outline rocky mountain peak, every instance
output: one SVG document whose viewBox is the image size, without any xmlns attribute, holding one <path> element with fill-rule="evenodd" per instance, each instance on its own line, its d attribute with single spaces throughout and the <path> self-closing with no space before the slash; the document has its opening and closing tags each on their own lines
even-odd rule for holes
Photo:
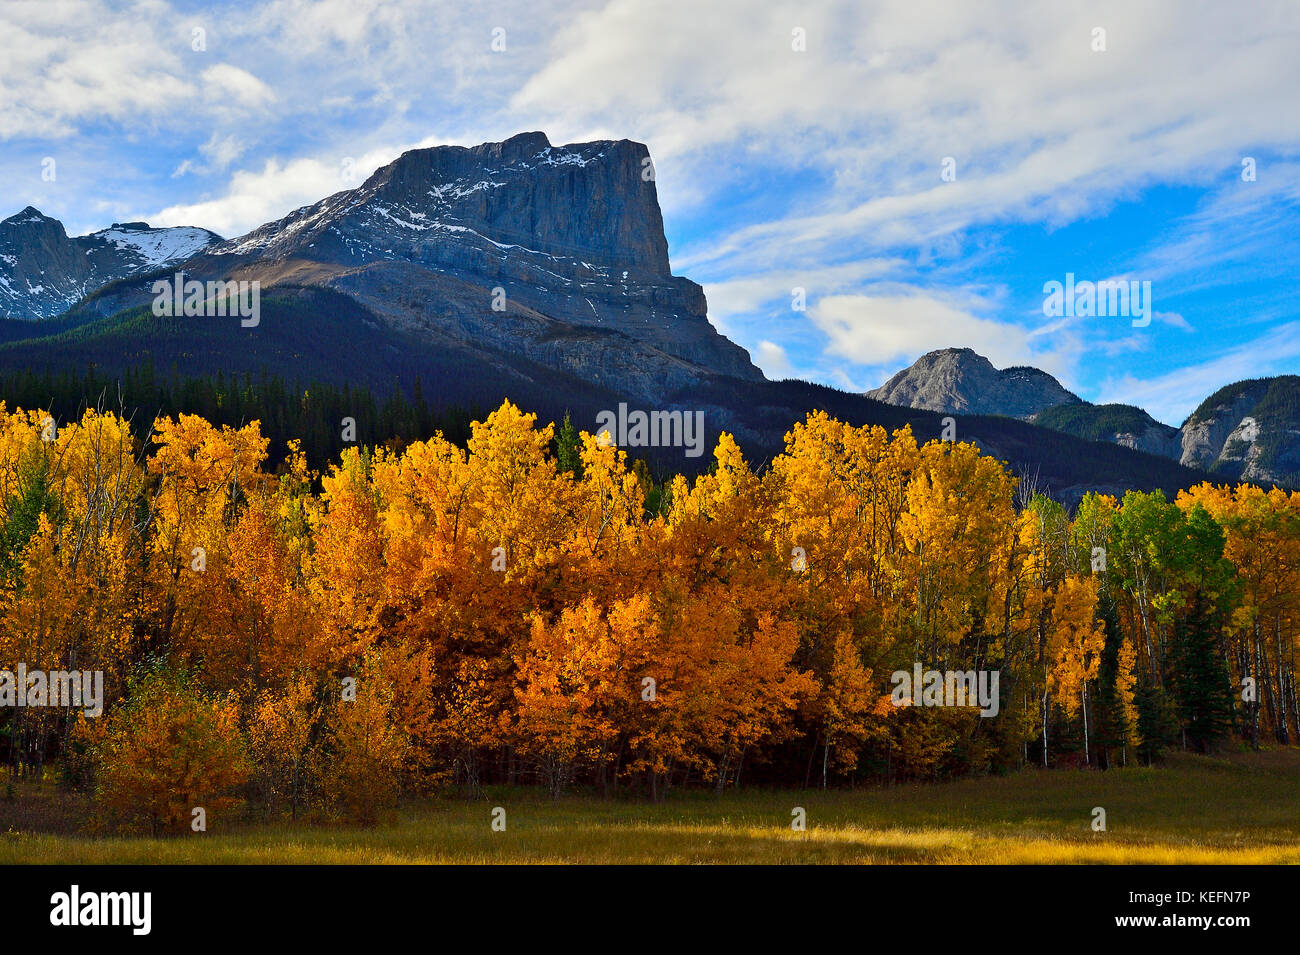
<svg viewBox="0 0 1300 955">
<path fill-rule="evenodd" d="M 28 206 L 18 213 L 0 221 L 0 243 L 14 248 L 26 246 L 31 247 L 49 248 L 52 243 L 67 241 L 67 234 L 61 222 L 45 215 L 34 207 Z M 0 260 L 0 266 L 5 265 L 5 260 Z"/>
<path fill-rule="evenodd" d="M 145 222 L 116 223 L 108 229 L 78 237 L 69 237 L 62 223 L 30 206 L 0 222 L 0 316 L 21 319 L 40 319 L 56 316 L 90 293 L 108 283 L 182 262 L 219 241 L 220 237 L 204 229 L 185 227 L 153 229 Z"/>
<path fill-rule="evenodd" d="M 627 140 L 552 146 L 544 133 L 532 132 L 472 147 L 438 146 L 408 151 L 370 176 L 360 187 L 333 195 L 226 244 L 218 252 L 354 264 L 384 258 L 447 266 L 447 252 L 461 250 L 460 258 L 499 257 L 502 252 L 535 260 L 546 269 L 572 281 L 612 280 L 653 281 L 671 277 L 666 239 L 647 147 Z"/>
<path fill-rule="evenodd" d="M 763 380 L 745 351 L 720 335 L 708 320 L 704 292 L 695 282 L 673 275 L 648 148 L 631 140 L 604 140 L 555 146 L 543 132 L 526 132 L 502 141 L 469 147 L 449 145 L 410 150 L 372 174 L 360 186 L 333 195 L 217 247 L 192 268 L 259 277 L 265 286 L 281 281 L 310 282 L 346 294 L 397 328 L 463 345 L 501 349 L 640 397 L 691 386 L 704 373 Z"/>
<path fill-rule="evenodd" d="M 1028 420 L 1043 410 L 1057 405 L 1080 403 L 1081 399 L 1066 389 L 1050 374 L 1029 366 L 1015 366 L 999 370 L 985 357 L 967 347 L 935 350 L 922 355 L 913 365 L 890 378 L 884 385 L 866 393 L 870 397 L 892 404 L 923 410 L 953 414 L 1000 415 Z"/>
<path fill-rule="evenodd" d="M 57 220 L 47 216 L 34 207 L 29 205 L 17 213 L 0 221 L 0 227 L 13 227 L 39 225 L 52 223 L 61 227 Z"/>
</svg>

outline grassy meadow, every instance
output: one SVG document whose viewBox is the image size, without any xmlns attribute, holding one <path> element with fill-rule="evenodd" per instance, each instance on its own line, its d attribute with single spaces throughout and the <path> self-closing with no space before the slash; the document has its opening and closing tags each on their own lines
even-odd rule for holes
<svg viewBox="0 0 1300 955">
<path fill-rule="evenodd" d="M 570 795 L 555 801 L 534 789 L 490 789 L 481 800 L 441 798 L 403 804 L 394 822 L 374 828 L 213 820 L 209 833 L 167 838 L 92 836 L 78 832 L 88 804 L 48 784 L 21 784 L 0 806 L 0 863 L 942 863 L 1300 863 L 1300 750 L 1276 750 L 1215 757 L 1177 756 L 1156 767 L 1106 772 L 1062 769 L 938 784 L 828 791 L 748 790 L 717 797 L 705 792 L 676 792 L 661 804 Z M 791 812 L 797 805 L 807 812 L 807 831 L 791 831 Z M 1107 832 L 1092 831 L 1093 807 L 1106 809 Z M 491 830 L 492 809 L 506 809 L 506 831 Z"/>
</svg>

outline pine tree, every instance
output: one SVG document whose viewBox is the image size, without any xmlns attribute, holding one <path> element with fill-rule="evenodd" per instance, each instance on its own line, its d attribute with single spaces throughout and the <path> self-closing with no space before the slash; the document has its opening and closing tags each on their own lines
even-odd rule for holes
<svg viewBox="0 0 1300 955">
<path fill-rule="evenodd" d="M 18 467 L 18 492 L 4 503 L 5 518 L 0 528 L 0 573 L 9 580 L 17 574 L 21 566 L 23 551 L 36 530 L 40 516 L 44 513 L 57 516 L 60 502 L 49 486 L 49 466 L 45 455 L 38 446 L 30 449 L 24 456 Z"/>
<path fill-rule="evenodd" d="M 1114 601 L 1108 594 L 1103 594 L 1098 604 L 1098 612 L 1105 628 L 1105 640 L 1098 673 L 1098 689 L 1094 712 L 1096 739 L 1099 750 L 1099 764 L 1104 768 L 1111 768 L 1111 749 L 1124 746 L 1132 728 L 1128 727 L 1120 689 L 1120 652 L 1124 639 Z"/>
</svg>

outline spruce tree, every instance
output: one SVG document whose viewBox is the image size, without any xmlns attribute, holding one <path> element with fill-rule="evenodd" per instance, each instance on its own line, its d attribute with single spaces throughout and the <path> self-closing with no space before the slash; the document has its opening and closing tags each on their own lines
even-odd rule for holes
<svg viewBox="0 0 1300 955">
<path fill-rule="evenodd" d="M 1134 727 L 1129 727 L 1117 684 L 1117 678 L 1120 668 L 1119 656 L 1124 637 L 1113 598 L 1103 591 L 1098 604 L 1098 613 L 1104 625 L 1105 637 L 1097 679 L 1098 689 L 1094 707 L 1095 737 L 1100 750 L 1099 763 L 1104 768 L 1110 768 L 1111 749 L 1124 745 Z"/>
<path fill-rule="evenodd" d="M 560 471 L 567 471 L 576 478 L 581 478 L 582 468 L 576 431 L 572 423 L 570 414 L 566 412 L 561 428 L 555 438 L 557 467 Z"/>
<path fill-rule="evenodd" d="M 1198 752 L 1207 752 L 1216 741 L 1231 730 L 1233 714 L 1230 680 L 1220 648 L 1221 621 L 1219 612 L 1210 603 L 1199 587 L 1194 593 L 1187 613 L 1175 630 L 1176 674 L 1175 691 L 1182 728 L 1189 746 Z"/>
<path fill-rule="evenodd" d="M 1145 760 L 1149 764 L 1177 739 L 1178 727 L 1177 720 L 1169 699 L 1162 686 L 1156 682 L 1152 674 L 1144 668 L 1140 673 L 1135 693 L 1135 703 L 1138 713 L 1138 730 L 1142 741 L 1138 751 Z"/>
</svg>

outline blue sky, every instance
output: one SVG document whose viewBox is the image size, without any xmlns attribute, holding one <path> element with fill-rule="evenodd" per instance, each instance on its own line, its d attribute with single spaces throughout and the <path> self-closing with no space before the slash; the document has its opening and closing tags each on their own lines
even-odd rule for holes
<svg viewBox="0 0 1300 955">
<path fill-rule="evenodd" d="M 717 0 L 462 3 L 427 0 L 277 0 L 212 4 L 171 0 L 10 0 L 0 5 L 0 217 L 34 204 L 79 234 L 132 218 L 160 225 L 201 225 L 230 237 L 359 181 L 407 148 L 445 143 L 474 144 L 540 128 L 556 143 L 627 137 L 650 145 L 675 269 L 706 286 L 713 323 L 746 348 L 770 377 L 798 376 L 857 391 L 873 387 L 929 349 L 969 345 L 1001 365 L 1034 363 L 1089 400 L 1133 402 L 1175 425 L 1215 388 L 1243 377 L 1300 372 L 1300 311 L 1294 286 L 1300 254 L 1300 6 L 1292 2 L 1167 0 L 1113 3 L 744 2 Z M 1082 279 L 1151 281 L 1154 317 L 1146 328 L 1121 317 L 1049 318 L 1043 314 L 1044 282 Z M 804 289 L 806 309 L 792 308 L 792 289 Z M 1243 159 L 1254 160 L 1254 181 L 1243 180 Z M 53 182 L 41 177 L 46 158 L 55 160 Z M 945 158 L 952 158 L 956 178 L 940 177 Z"/>
</svg>

